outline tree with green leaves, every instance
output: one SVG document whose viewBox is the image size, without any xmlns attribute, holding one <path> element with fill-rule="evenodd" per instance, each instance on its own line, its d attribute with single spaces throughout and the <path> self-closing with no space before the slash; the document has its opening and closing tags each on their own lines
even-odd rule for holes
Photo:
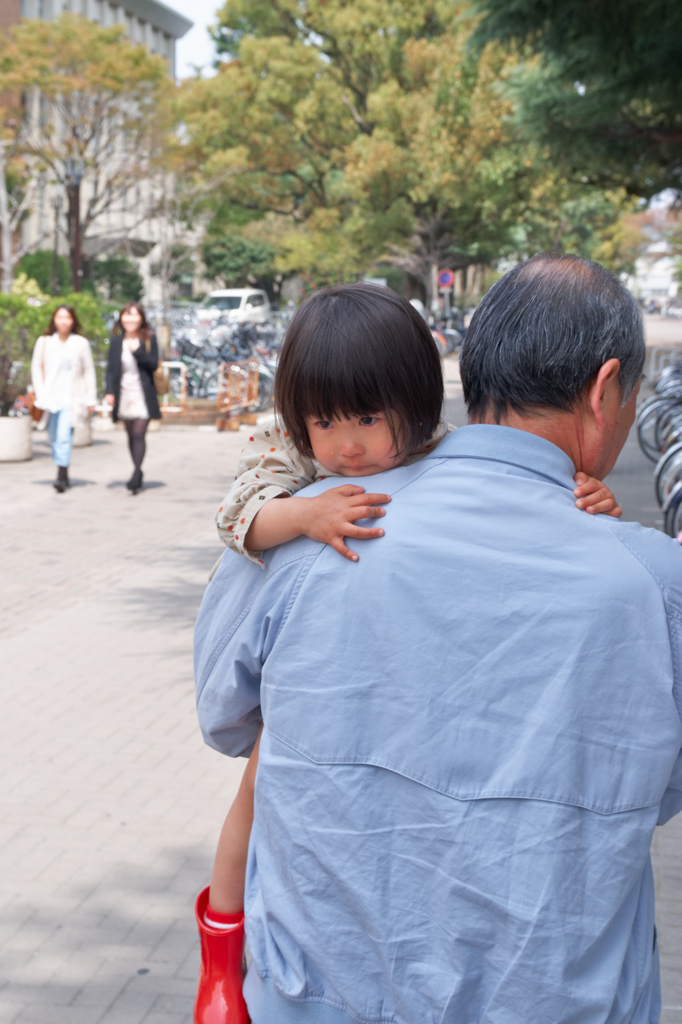
<svg viewBox="0 0 682 1024">
<path fill-rule="evenodd" d="M 303 7 L 294 0 L 276 0 L 267 4 L 228 0 L 220 12 L 216 38 L 219 48 L 233 57 L 210 82 L 195 81 L 186 86 L 184 111 L 190 142 L 209 175 L 218 166 L 226 173 L 225 204 L 261 220 L 256 233 L 278 248 L 277 268 L 284 273 L 297 273 L 319 284 L 357 277 L 380 258 L 417 276 L 430 299 L 438 266 L 460 269 L 507 255 L 524 255 L 573 236 L 566 224 L 579 215 L 579 185 L 560 177 L 538 146 L 521 137 L 514 122 L 512 102 L 501 87 L 515 76 L 518 58 L 493 43 L 478 51 L 469 43 L 476 22 L 466 3 L 369 0 L 311 0 Z M 606 205 L 594 189 L 593 206 L 585 211 L 595 224 L 617 219 L 624 196 L 615 190 Z"/>
<path fill-rule="evenodd" d="M 475 36 L 480 46 L 494 40 L 510 44 L 525 57 L 513 82 L 513 95 L 519 107 L 521 121 L 533 138 L 549 148 L 553 157 L 569 174 L 600 185 L 625 187 L 632 194 L 648 197 L 668 187 L 682 193 L 682 77 L 680 73 L 680 40 L 682 36 L 682 4 L 674 0 L 513 0 L 473 0 L 482 17 Z"/>
<path fill-rule="evenodd" d="M 131 260 L 125 257 L 112 255 L 95 261 L 92 266 L 92 275 L 94 283 L 98 286 L 104 287 L 108 301 L 124 302 L 131 301 L 140 301 L 144 291 L 144 281 L 136 264 Z"/>
<path fill-rule="evenodd" d="M 202 257 L 207 276 L 213 279 L 218 279 L 227 287 L 242 287 L 250 283 L 257 282 L 274 275 L 275 249 L 273 245 L 263 241 L 254 241 L 236 234 L 219 237 L 207 236 L 202 247 Z"/>
<path fill-rule="evenodd" d="M 38 251 L 24 255 L 16 265 L 16 274 L 25 273 L 27 277 L 36 281 L 40 287 L 41 291 L 49 295 L 54 293 L 54 281 L 55 255 L 52 250 L 38 250 Z M 71 290 L 72 277 L 69 262 L 64 256 L 58 254 L 56 264 L 57 264 L 58 292 L 62 293 Z"/>
</svg>

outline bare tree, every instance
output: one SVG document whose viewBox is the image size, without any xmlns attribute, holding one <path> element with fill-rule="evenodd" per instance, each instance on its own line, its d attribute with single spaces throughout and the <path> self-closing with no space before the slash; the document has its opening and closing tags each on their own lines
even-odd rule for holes
<svg viewBox="0 0 682 1024">
<path fill-rule="evenodd" d="M 14 269 L 23 256 L 37 248 L 49 233 L 49 229 L 39 232 L 29 244 L 20 237 L 20 228 L 23 220 L 36 203 L 40 189 L 44 188 L 45 176 L 36 161 L 27 160 L 19 156 L 22 140 L 21 133 L 16 133 L 13 138 L 0 139 L 0 252 L 1 270 L 0 291 L 7 293 L 11 291 Z M 15 181 L 10 184 L 10 166 L 15 170 Z"/>
<path fill-rule="evenodd" d="M 182 265 L 194 257 L 211 214 L 207 200 L 220 189 L 229 174 L 219 174 L 206 178 L 193 173 L 186 167 L 178 166 L 172 173 L 160 167 L 151 182 L 151 205 L 156 243 L 153 275 L 160 280 L 162 299 L 162 314 L 165 325 L 169 323 L 170 309 L 174 279 Z"/>
<path fill-rule="evenodd" d="M 140 223 L 139 212 L 128 201 L 148 172 L 163 142 L 163 130 L 170 115 L 169 95 L 174 87 L 162 58 L 126 41 L 123 26 L 104 28 L 79 16 L 65 14 L 56 20 L 23 22 L 13 28 L 0 43 L 0 94 L 17 97 L 15 118 L 20 122 L 21 153 L 30 166 L 42 166 L 57 187 L 68 187 L 67 165 L 76 161 L 83 168 L 82 209 L 78 209 L 82 240 L 95 236 L 105 222 L 116 215 L 119 223 L 113 234 L 123 238 Z M 35 197 L 26 195 L 22 217 Z M 116 242 L 109 237 L 106 244 L 111 248 Z"/>
</svg>

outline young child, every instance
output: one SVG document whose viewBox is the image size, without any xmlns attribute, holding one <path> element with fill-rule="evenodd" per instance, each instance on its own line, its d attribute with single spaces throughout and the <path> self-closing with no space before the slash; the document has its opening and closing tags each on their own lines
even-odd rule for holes
<svg viewBox="0 0 682 1024">
<path fill-rule="evenodd" d="M 384 535 L 382 527 L 357 527 L 356 520 L 384 517 L 388 494 L 366 493 L 361 486 L 349 483 L 303 501 L 271 500 L 287 498 L 313 481 L 332 476 L 361 478 L 424 458 L 452 428 L 442 422 L 443 380 L 439 355 L 426 323 L 408 302 L 389 290 L 356 283 L 319 292 L 301 306 L 290 323 L 281 352 L 275 387 L 276 418 L 252 432 L 242 454 L 237 478 L 216 515 L 219 534 L 228 547 L 263 566 L 263 551 L 303 535 L 327 543 L 352 562 L 359 558 L 346 544 L 345 538 L 370 539 Z M 202 967 L 194 1019 L 197 1024 L 242 1024 L 249 1019 L 241 993 L 243 938 L 243 906 L 246 860 L 253 815 L 253 796 L 260 734 L 221 832 L 210 887 L 197 900 L 197 920 L 202 940 Z M 576 474 L 576 505 L 591 513 L 622 514 L 607 486 L 583 474 Z M 216 985 L 210 964 L 219 965 L 223 988 L 221 1015 L 212 1015 L 204 1009 L 216 1007 Z"/>
</svg>

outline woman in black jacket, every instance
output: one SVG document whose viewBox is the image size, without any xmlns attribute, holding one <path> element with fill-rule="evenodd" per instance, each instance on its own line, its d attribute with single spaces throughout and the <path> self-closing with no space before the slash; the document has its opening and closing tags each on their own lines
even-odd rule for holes
<svg viewBox="0 0 682 1024">
<path fill-rule="evenodd" d="M 108 362 L 106 374 L 106 400 L 113 408 L 113 421 L 123 420 L 127 432 L 130 451 L 134 465 L 133 475 L 126 485 L 134 495 L 141 489 L 143 476 L 141 467 L 146 448 L 145 436 L 149 420 L 161 418 L 153 377 L 159 361 L 157 340 L 147 322 L 143 307 L 138 302 L 129 302 L 124 307 L 110 337 Z"/>
</svg>

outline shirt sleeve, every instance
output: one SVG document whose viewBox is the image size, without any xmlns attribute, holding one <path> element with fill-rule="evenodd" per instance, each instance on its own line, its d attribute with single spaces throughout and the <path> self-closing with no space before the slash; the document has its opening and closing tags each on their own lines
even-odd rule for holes
<svg viewBox="0 0 682 1024">
<path fill-rule="evenodd" d="M 216 523 L 220 538 L 227 547 L 262 566 L 262 552 L 247 551 L 244 546 L 245 537 L 255 516 L 267 501 L 273 498 L 293 494 L 317 479 L 316 469 L 312 460 L 303 457 L 288 439 L 288 434 L 282 423 L 273 419 L 253 429 L 241 454 L 235 481 L 216 514 Z"/>
<path fill-rule="evenodd" d="M 43 372 L 44 366 L 45 338 L 42 336 L 37 339 L 33 352 L 31 363 L 31 376 L 36 405 L 40 408 L 44 408 L 44 398 L 45 378 Z"/>
<path fill-rule="evenodd" d="M 670 778 L 659 808 L 658 824 L 663 825 L 682 810 L 682 547 L 677 541 L 654 529 L 646 529 L 636 524 L 623 524 L 628 530 L 627 534 L 615 524 L 619 521 L 613 520 L 608 526 L 639 560 L 659 586 L 666 614 L 673 672 L 673 686 L 672 695 L 680 725 L 681 748 L 672 767 Z"/>
<path fill-rule="evenodd" d="M 204 596 L 195 627 L 194 654 L 198 720 L 205 742 L 216 750 L 233 757 L 250 755 L 263 720 L 260 705 L 260 686 L 262 670 L 303 582 L 322 546 L 318 545 L 312 553 L 290 558 L 273 571 L 269 565 L 263 573 L 252 563 L 227 551 Z"/>
<path fill-rule="evenodd" d="M 87 406 L 95 406 L 97 397 L 96 380 L 96 374 L 90 344 L 86 338 L 82 338 L 82 352 L 85 390 Z"/>
</svg>

